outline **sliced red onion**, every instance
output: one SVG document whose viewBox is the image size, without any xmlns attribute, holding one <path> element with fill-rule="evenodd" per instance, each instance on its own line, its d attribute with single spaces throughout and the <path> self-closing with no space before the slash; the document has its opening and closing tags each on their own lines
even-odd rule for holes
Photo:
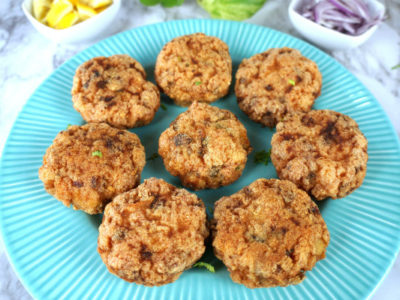
<svg viewBox="0 0 400 300">
<path fill-rule="evenodd" d="M 311 11 L 307 11 L 301 14 L 303 15 L 303 16 L 309 19 L 311 19 L 313 17 L 313 13 Z"/>
<path fill-rule="evenodd" d="M 369 29 L 370 27 L 375 25 L 379 23 L 383 18 L 383 16 L 378 16 L 380 17 L 377 17 L 370 22 L 363 25 L 357 29 L 356 34 L 357 35 L 359 35 L 363 33 Z"/>
<path fill-rule="evenodd" d="M 362 19 L 357 17 L 347 17 L 340 15 L 328 12 L 324 15 L 330 20 L 337 21 L 341 21 L 347 23 L 356 24 L 360 24 L 361 21 L 362 23 Z"/>
<path fill-rule="evenodd" d="M 348 32 L 353 35 L 356 33 L 356 29 L 348 23 L 343 23 L 342 25 L 344 30 Z"/>
<path fill-rule="evenodd" d="M 383 14 L 373 17 L 366 4 L 363 0 L 306 0 L 300 9 L 299 13 L 305 17 L 321 25 L 346 34 L 355 35 L 359 35 L 363 33 L 373 26 L 380 22 L 383 18 Z"/>
<path fill-rule="evenodd" d="M 368 8 L 366 4 L 361 0 L 355 0 L 351 1 L 347 1 L 347 5 L 354 11 L 358 13 L 358 15 L 367 20 L 371 19 L 370 13 Z"/>
<path fill-rule="evenodd" d="M 352 15 L 353 16 L 357 16 L 352 10 L 346 7 L 346 5 L 341 3 L 341 1 L 335 0 L 327 0 L 331 3 L 336 7 L 342 12 L 346 14 Z"/>
<path fill-rule="evenodd" d="M 314 18 L 315 22 L 317 22 L 325 16 L 326 12 L 332 9 L 333 7 L 333 5 L 328 2 L 324 1 L 317 3 L 314 7 Z"/>
</svg>

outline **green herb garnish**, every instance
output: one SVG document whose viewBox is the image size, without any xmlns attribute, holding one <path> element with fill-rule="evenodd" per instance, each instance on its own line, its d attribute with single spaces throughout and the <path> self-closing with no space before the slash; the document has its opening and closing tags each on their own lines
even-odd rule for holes
<svg viewBox="0 0 400 300">
<path fill-rule="evenodd" d="M 398 68 L 400 68 L 400 64 L 394 66 L 390 69 L 394 70 Z"/>
<path fill-rule="evenodd" d="M 293 86 L 295 86 L 296 82 L 294 80 L 290 79 L 289 78 L 288 83 L 291 84 Z"/>
<path fill-rule="evenodd" d="M 198 262 L 194 264 L 193 267 L 204 267 L 209 271 L 213 273 L 215 273 L 215 269 L 214 266 L 208 263 L 204 262 Z"/>
<path fill-rule="evenodd" d="M 196 80 L 195 85 L 199 85 L 203 83 L 201 81 L 197 81 Z"/>
<path fill-rule="evenodd" d="M 153 153 L 148 159 L 147 157 L 147 161 L 154 160 L 158 158 L 159 156 L 159 154 L 157 153 Z"/>
<path fill-rule="evenodd" d="M 169 7 L 178 6 L 182 4 L 183 4 L 184 0 L 140 0 L 140 1 L 143 5 L 150 6 L 160 4 L 164 7 Z"/>
<path fill-rule="evenodd" d="M 73 124 L 68 124 L 66 128 L 67 129 L 69 129 L 72 125 Z"/>
<path fill-rule="evenodd" d="M 206 206 L 206 211 L 211 218 L 213 215 L 213 211 L 210 207 Z"/>
<path fill-rule="evenodd" d="M 269 162 L 271 153 L 271 148 L 268 152 L 264 150 L 260 151 L 256 153 L 255 152 L 255 156 L 254 160 L 256 164 L 257 163 L 263 164 L 267 166 Z"/>
<path fill-rule="evenodd" d="M 97 150 L 97 151 L 92 152 L 92 156 L 96 156 L 101 158 L 103 155 L 101 151 Z"/>
<path fill-rule="evenodd" d="M 161 105 L 160 105 L 163 110 L 166 111 L 167 109 L 167 108 L 162 102 Z"/>
</svg>

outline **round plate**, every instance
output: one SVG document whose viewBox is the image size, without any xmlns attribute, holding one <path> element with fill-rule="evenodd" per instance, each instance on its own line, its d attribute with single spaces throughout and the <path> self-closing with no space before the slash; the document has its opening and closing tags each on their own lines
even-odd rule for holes
<svg viewBox="0 0 400 300">
<path fill-rule="evenodd" d="M 91 47 L 69 60 L 53 73 L 32 95 L 15 123 L 3 152 L 0 177 L 0 225 L 8 255 L 18 275 L 31 294 L 38 299 L 273 299 L 363 299 L 370 296 L 391 266 L 400 245 L 400 156 L 398 140 L 389 121 L 378 103 L 360 82 L 338 63 L 326 54 L 304 42 L 282 33 L 265 28 L 244 23 L 210 20 L 185 20 L 157 24 L 139 28 L 116 35 Z M 195 32 L 200 32 L 219 37 L 229 45 L 235 71 L 241 60 L 270 48 L 287 46 L 298 49 L 306 56 L 317 63 L 323 76 L 323 91 L 315 104 L 314 109 L 332 109 L 348 115 L 355 119 L 368 140 L 369 158 L 366 177 L 362 186 L 345 199 L 322 201 L 319 205 L 331 235 L 331 240 L 324 260 L 320 261 L 301 284 L 284 288 L 249 289 L 232 281 L 225 267 L 214 257 L 210 248 L 203 259 L 216 265 L 216 274 L 197 268 L 186 271 L 176 282 L 161 287 L 151 288 L 125 282 L 107 271 L 96 250 L 98 229 L 102 216 L 92 216 L 66 207 L 45 192 L 42 182 L 38 178 L 38 170 L 42 163 L 42 157 L 56 135 L 70 124 L 83 124 L 82 118 L 72 107 L 70 92 L 75 69 L 91 57 L 127 53 L 143 64 L 152 82 L 155 60 L 163 45 L 174 37 Z M 215 105 L 233 111 L 245 125 L 254 150 L 240 179 L 232 185 L 215 190 L 197 192 L 210 208 L 221 196 L 232 194 L 260 177 L 277 177 L 271 162 L 268 166 L 254 164 L 254 153 L 263 149 L 268 150 L 273 131 L 249 120 L 238 108 L 232 85 L 229 96 L 217 101 Z M 131 130 L 140 136 L 148 157 L 157 152 L 159 135 L 184 108 L 175 106 L 169 99 L 163 96 L 164 109 L 159 109 L 151 125 Z M 164 168 L 161 158 L 148 161 L 142 175 L 142 180 L 154 176 L 160 177 L 175 185 L 180 186 L 179 180 L 169 175 Z"/>
</svg>

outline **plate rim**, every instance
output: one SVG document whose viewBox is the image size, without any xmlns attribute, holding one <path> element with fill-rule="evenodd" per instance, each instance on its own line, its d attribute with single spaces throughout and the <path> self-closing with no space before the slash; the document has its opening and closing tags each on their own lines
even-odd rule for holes
<svg viewBox="0 0 400 300">
<path fill-rule="evenodd" d="M 11 138 L 14 134 L 16 125 L 19 120 L 21 115 L 25 110 L 31 99 L 41 88 L 47 84 L 47 81 L 57 73 L 61 72 L 65 67 L 79 55 L 88 51 L 92 48 L 101 45 L 107 41 L 137 30 L 144 30 L 149 27 L 165 26 L 166 24 L 181 23 L 185 26 L 185 23 L 234 23 L 240 26 L 260 28 L 263 30 L 269 31 L 293 39 L 298 43 L 304 44 L 320 54 L 327 56 L 339 67 L 361 86 L 365 92 L 374 102 L 384 118 L 384 122 L 389 124 L 388 128 L 394 140 L 399 160 L 400 160 L 400 140 L 392 123 L 381 104 L 370 91 L 355 75 L 332 56 L 310 43 L 290 34 L 268 27 L 250 23 L 227 20 L 207 19 L 180 19 L 154 23 L 136 27 L 119 32 L 93 44 L 78 52 L 64 62 L 50 73 L 35 89 L 26 100 L 19 112 L 14 120 L 1 153 L 0 166 L 0 187 L 3 183 L 3 177 L 4 153 L 7 153 Z M 19 280 L 33 299 L 38 299 L 32 289 L 30 285 L 27 284 L 26 279 L 22 274 L 22 270 L 18 265 L 13 253 L 9 251 L 10 243 L 4 232 L 5 227 L 3 219 L 3 208 L 1 204 L 3 193 L 0 188 L 0 235 L 2 239 L 5 253 L 8 260 Z M 390 263 L 376 285 L 365 294 L 367 299 L 371 298 L 387 276 L 391 270 L 396 259 L 400 251 L 400 230 L 395 248 L 394 246 L 395 251 L 390 259 Z M 234 73 L 231 77 L 234 78 Z"/>
</svg>

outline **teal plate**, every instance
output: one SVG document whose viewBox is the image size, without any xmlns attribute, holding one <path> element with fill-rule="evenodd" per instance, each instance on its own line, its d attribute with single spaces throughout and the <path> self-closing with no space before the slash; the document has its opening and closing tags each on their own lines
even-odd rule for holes
<svg viewBox="0 0 400 300">
<path fill-rule="evenodd" d="M 98 43 L 75 56 L 60 67 L 35 91 L 16 120 L 4 149 L 0 173 L 0 226 L 6 248 L 11 262 L 24 285 L 36 299 L 246 299 L 363 299 L 370 297 L 392 265 L 400 245 L 400 152 L 398 139 L 388 119 L 379 104 L 361 83 L 342 66 L 326 54 L 304 42 L 282 33 L 266 28 L 243 23 L 211 20 L 184 20 L 151 25 L 124 32 Z M 368 148 L 369 158 L 366 177 L 362 186 L 346 198 L 339 200 L 327 200 L 319 204 L 331 235 L 331 240 L 325 259 L 320 261 L 301 284 L 284 288 L 250 289 L 232 282 L 226 269 L 208 250 L 203 259 L 216 265 L 216 274 L 197 268 L 186 271 L 176 282 L 160 287 L 150 288 L 126 282 L 108 272 L 96 250 L 100 216 L 91 216 L 65 207 L 46 192 L 37 176 L 43 155 L 58 132 L 66 128 L 68 124 L 83 124 L 82 118 L 72 107 L 70 91 L 75 70 L 81 63 L 95 56 L 127 53 L 143 64 L 152 81 L 155 60 L 163 45 L 174 37 L 195 32 L 200 32 L 219 37 L 227 43 L 236 69 L 241 60 L 270 48 L 286 46 L 296 48 L 318 64 L 323 76 L 323 91 L 315 104 L 314 109 L 331 109 L 349 115 L 356 120 L 369 142 Z M 273 131 L 249 120 L 238 108 L 232 87 L 229 95 L 214 105 L 232 110 L 245 125 L 254 150 L 240 179 L 232 185 L 215 190 L 197 192 L 210 208 L 220 196 L 232 194 L 260 177 L 277 177 L 272 164 L 267 166 L 254 164 L 254 152 L 269 148 Z M 159 109 L 151 125 L 131 130 L 140 136 L 148 157 L 157 151 L 158 137 L 174 118 L 186 109 L 174 105 L 168 98 L 162 97 L 167 110 Z M 167 173 L 160 158 L 147 162 L 141 180 L 154 176 L 160 177 L 179 187 L 179 181 Z"/>
</svg>

